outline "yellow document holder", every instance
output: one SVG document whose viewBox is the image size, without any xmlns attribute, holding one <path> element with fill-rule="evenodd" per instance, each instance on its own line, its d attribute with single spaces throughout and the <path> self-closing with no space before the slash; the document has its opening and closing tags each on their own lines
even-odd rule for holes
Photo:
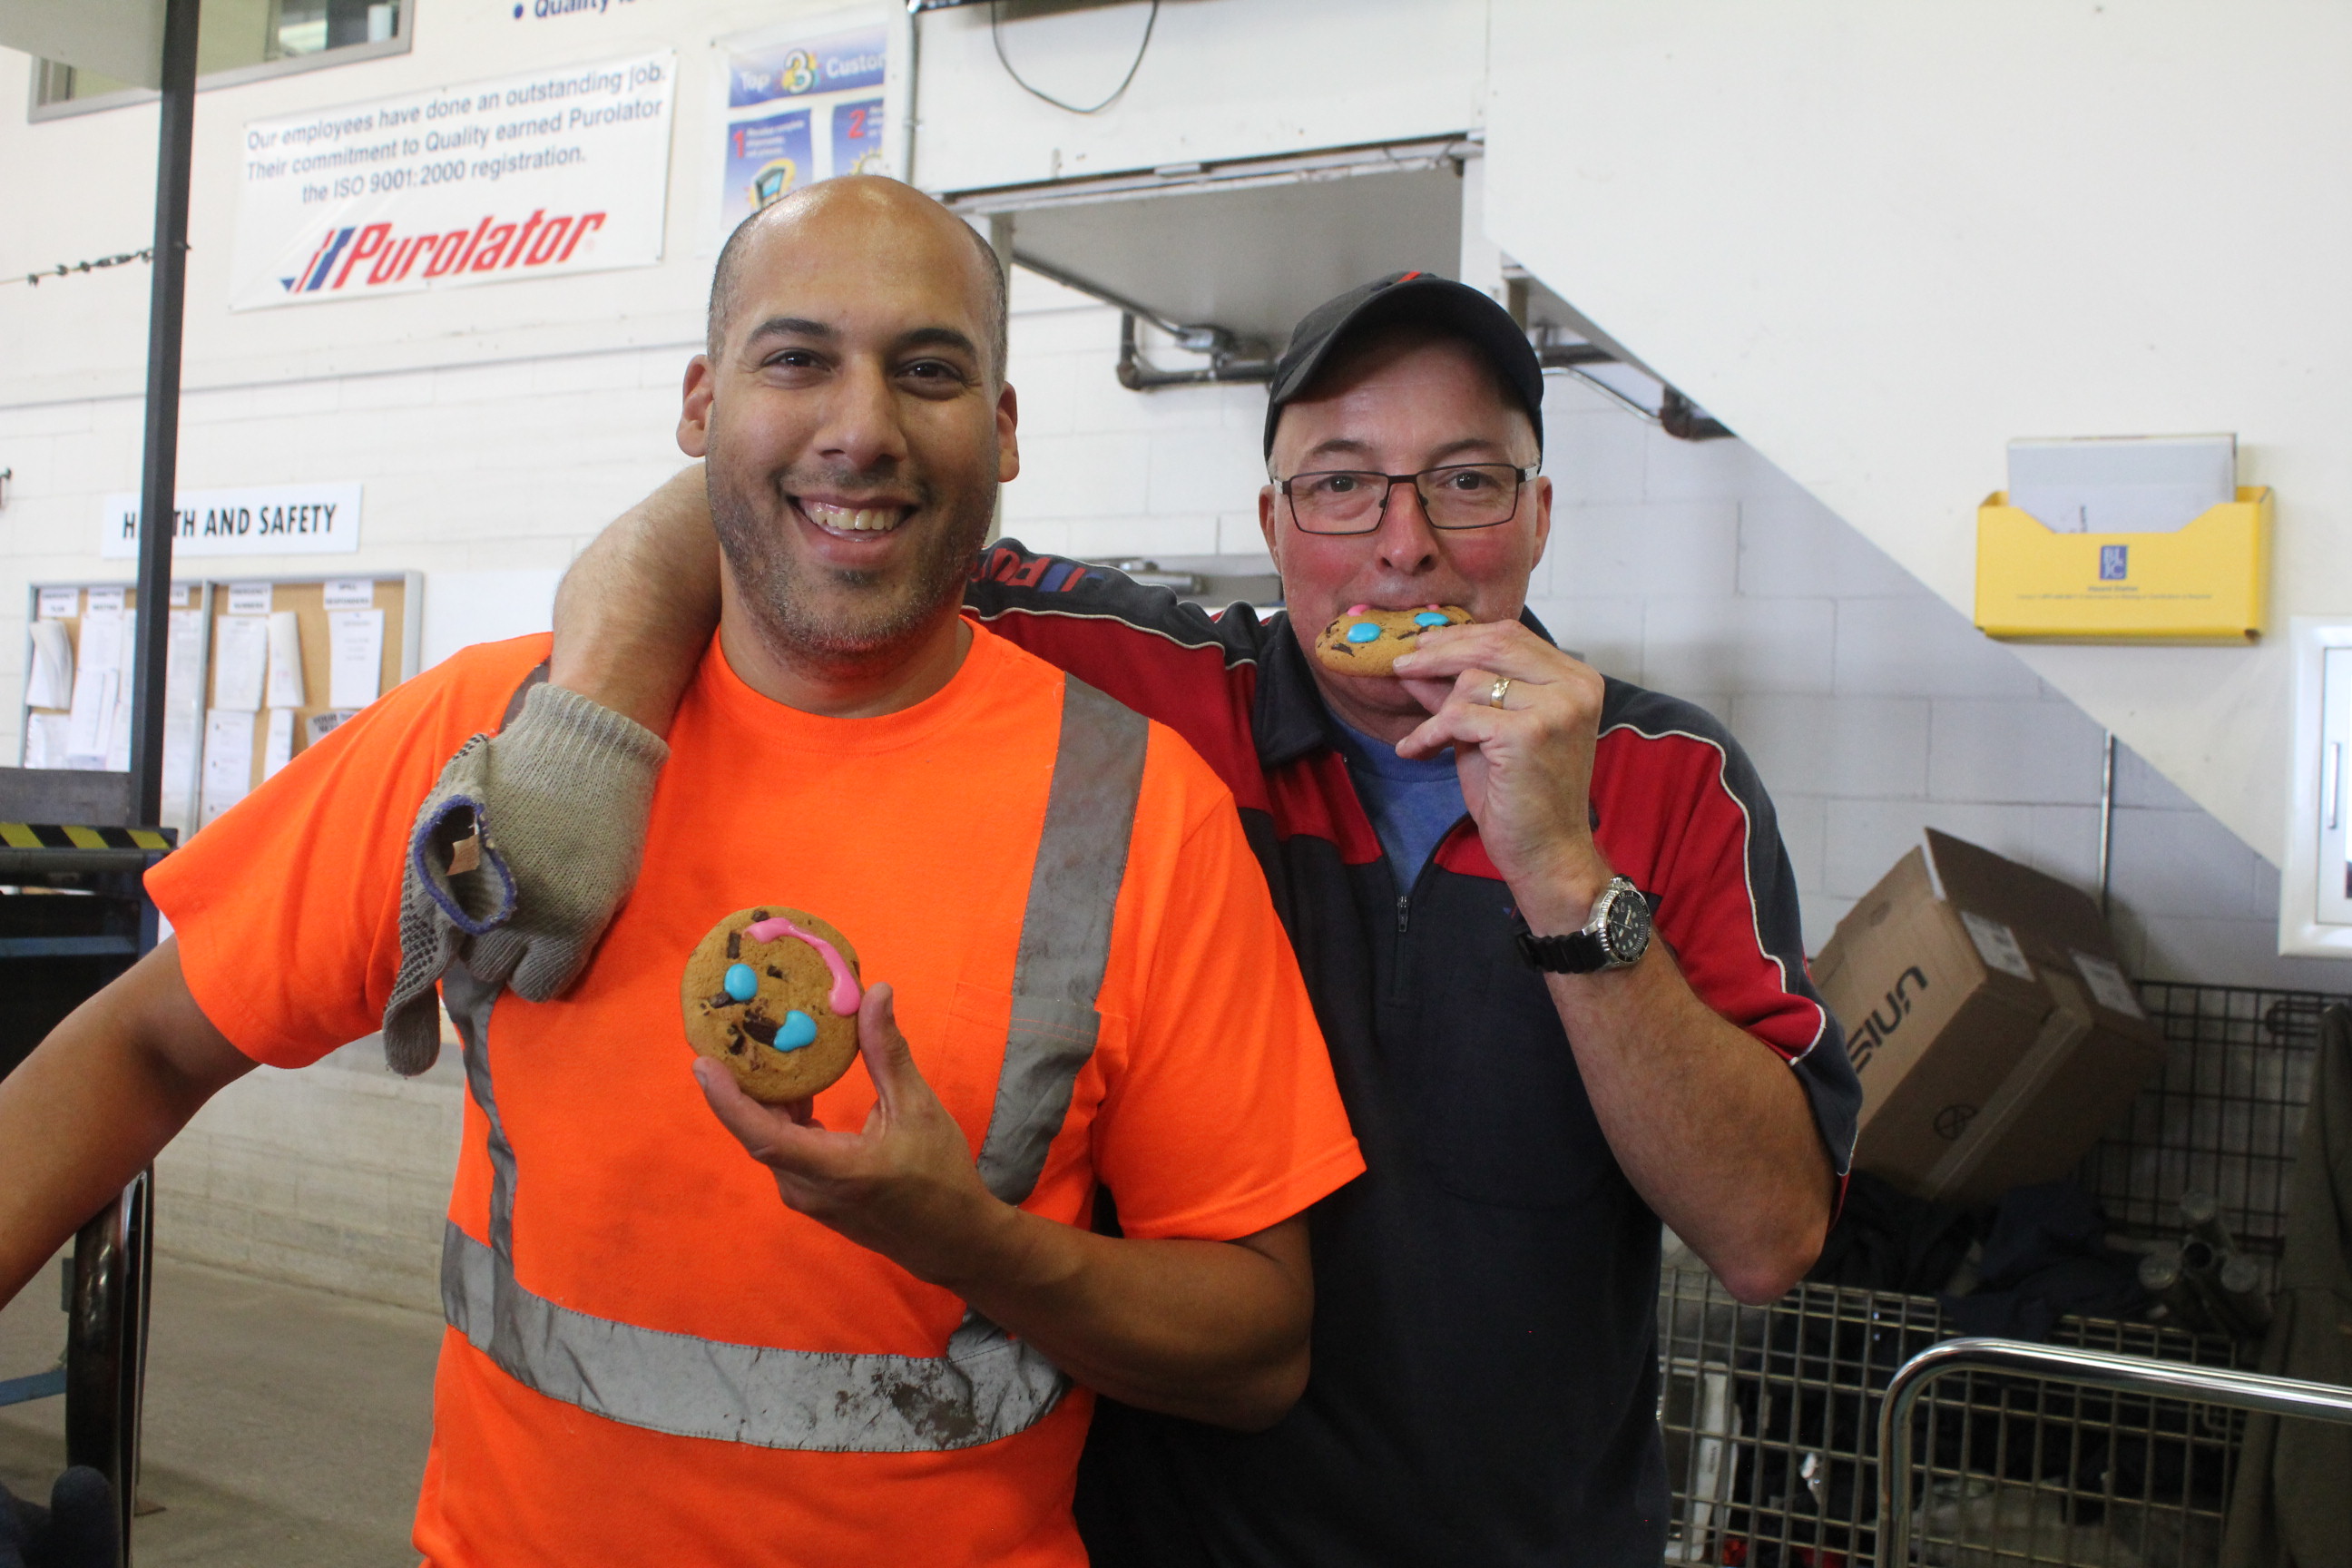
<svg viewBox="0 0 2352 1568">
<path fill-rule="evenodd" d="M 2179 531 L 2168 533 L 2074 533 L 2054 531 L 1995 491 L 1979 510 L 1975 622 L 1979 629 L 1996 638 L 2030 641 L 2243 644 L 2260 637 L 2273 507 L 2268 487 L 2241 487 L 2235 501 L 2211 508 Z"/>
</svg>

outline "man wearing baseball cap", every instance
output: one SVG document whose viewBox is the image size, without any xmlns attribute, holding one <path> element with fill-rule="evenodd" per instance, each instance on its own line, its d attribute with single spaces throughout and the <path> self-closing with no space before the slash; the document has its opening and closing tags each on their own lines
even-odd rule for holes
<svg viewBox="0 0 2352 1568">
<path fill-rule="evenodd" d="M 1311 1379 L 1300 1405 L 1267 1432 L 1242 1434 L 1105 1404 L 1091 1440 L 1079 1510 L 1096 1562 L 1106 1564 L 1656 1563 L 1665 1542 L 1669 1486 L 1656 1421 L 1655 1304 L 1663 1220 L 1744 1300 L 1775 1299 L 1811 1264 L 1834 1210 L 1861 1098 L 1838 1028 L 1807 981 L 1793 878 L 1759 779 L 1721 724 L 1692 705 L 1608 678 L 1557 647 L 1524 606 L 1552 521 L 1542 455 L 1541 371 L 1523 332 L 1488 296 L 1430 274 L 1404 273 L 1348 291 L 1300 322 L 1270 387 L 1260 521 L 1284 584 L 1286 613 L 1209 615 L 1106 569 L 997 542 L 974 564 L 967 614 L 1186 737 L 1230 786 L 1307 982 L 1369 1173 L 1309 1211 L 1317 1291 Z M 719 595 L 701 473 L 688 469 L 610 528 L 573 570 L 559 604 L 552 679 L 661 730 L 709 635 Z M 556 988 L 582 965 L 623 885 L 626 831 L 583 809 L 574 832 L 501 844 L 522 890 L 511 943 Z M 1316 659 L 1316 636 L 1338 617 L 1433 612 L 1466 609 L 1469 624 L 1428 626 L 1388 674 L 1345 674 Z M 587 802 L 599 780 L 532 776 L 562 740 L 515 729 L 499 739 L 516 785 Z M 1101 1194 L 1100 1223 L 1116 1225 L 1117 1191 Z"/>
</svg>

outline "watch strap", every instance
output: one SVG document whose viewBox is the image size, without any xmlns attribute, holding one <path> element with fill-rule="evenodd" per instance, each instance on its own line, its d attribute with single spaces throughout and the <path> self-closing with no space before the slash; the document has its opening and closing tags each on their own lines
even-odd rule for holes
<svg viewBox="0 0 2352 1568">
<path fill-rule="evenodd" d="M 1524 962 L 1538 971 L 1579 974 L 1594 973 L 1607 966 L 1610 955 L 1599 933 L 1585 930 L 1554 936 L 1536 936 L 1521 920 L 1514 938 Z"/>
<path fill-rule="evenodd" d="M 1539 971 L 1580 974 L 1636 963 L 1648 946 L 1647 918 L 1631 952 L 1617 952 L 1609 935 L 1612 911 L 1620 900 L 1634 900 L 1644 918 L 1651 913 L 1651 900 L 1628 878 L 1613 877 L 1595 903 L 1586 925 L 1577 931 L 1543 937 L 1534 935 L 1522 916 L 1514 910 L 1515 941 L 1524 961 Z"/>
</svg>

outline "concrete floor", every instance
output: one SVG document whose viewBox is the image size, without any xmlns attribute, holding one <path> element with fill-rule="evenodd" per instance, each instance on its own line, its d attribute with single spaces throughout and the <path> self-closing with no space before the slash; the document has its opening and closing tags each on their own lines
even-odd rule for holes
<svg viewBox="0 0 2352 1568">
<path fill-rule="evenodd" d="M 418 1561 L 408 1542 L 415 1497 L 429 1439 L 432 1374 L 442 1327 L 436 1317 L 158 1258 L 145 1406 L 142 1501 L 163 1508 L 137 1520 L 132 1542 L 139 1568 L 229 1563 L 264 1568 L 392 1568 Z M 0 1408 L 0 1485 L 43 1500 L 63 1460 L 63 1401 L 52 1399 Z M 53 1364 L 64 1341 L 55 1266 L 0 1312 L 0 1377 L 35 1372 Z"/>
</svg>

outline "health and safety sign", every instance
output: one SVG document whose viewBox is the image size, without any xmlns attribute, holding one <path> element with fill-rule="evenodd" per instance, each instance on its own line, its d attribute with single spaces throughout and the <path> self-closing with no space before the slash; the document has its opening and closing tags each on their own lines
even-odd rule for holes
<svg viewBox="0 0 2352 1568">
<path fill-rule="evenodd" d="M 175 556 L 264 555 L 350 552 L 360 548 L 362 484 L 350 481 L 176 492 L 173 549 Z M 106 494 L 101 502 L 100 555 L 110 560 L 137 557 L 142 500 L 134 492 Z"/>
<path fill-rule="evenodd" d="M 656 264 L 661 257 L 677 62 L 668 51 L 409 94 L 247 124 L 233 271 L 232 309 L 265 308 Z"/>
</svg>

